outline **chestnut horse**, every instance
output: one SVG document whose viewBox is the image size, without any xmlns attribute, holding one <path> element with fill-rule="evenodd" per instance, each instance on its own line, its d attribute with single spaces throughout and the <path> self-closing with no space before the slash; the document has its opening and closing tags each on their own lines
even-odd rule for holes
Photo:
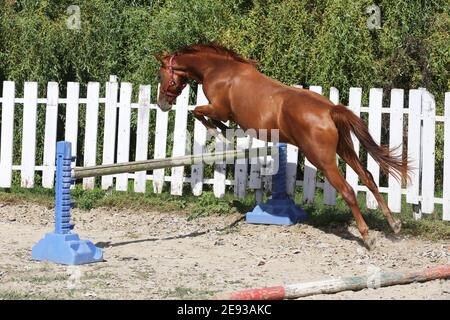
<svg viewBox="0 0 450 320">
<path fill-rule="evenodd" d="M 336 152 L 357 173 L 362 182 L 374 195 L 391 228 L 397 234 L 401 228 L 401 222 L 393 218 L 391 212 L 380 193 L 370 172 L 365 169 L 354 150 L 350 132 L 353 133 L 385 173 L 392 174 L 399 178 L 408 176 L 407 161 L 400 156 L 394 156 L 386 145 L 379 146 L 371 136 L 364 122 L 343 105 L 334 105 L 331 101 L 319 94 L 306 90 L 290 87 L 268 77 L 258 71 L 253 61 L 245 59 L 234 52 L 217 44 L 195 44 L 174 53 L 155 56 L 162 64 L 159 74 L 161 79 L 158 105 L 162 111 L 170 110 L 175 99 L 180 94 L 189 78 L 203 84 L 203 89 L 210 104 L 196 107 L 192 114 L 209 129 L 226 128 L 221 122 L 232 120 L 245 130 L 254 129 L 279 130 L 279 140 L 296 146 L 301 150 L 311 163 L 315 165 L 341 195 L 351 209 L 364 242 L 369 249 L 375 244 L 375 238 L 369 235 L 369 230 L 358 206 L 354 191 L 341 174 L 337 167 Z"/>
</svg>

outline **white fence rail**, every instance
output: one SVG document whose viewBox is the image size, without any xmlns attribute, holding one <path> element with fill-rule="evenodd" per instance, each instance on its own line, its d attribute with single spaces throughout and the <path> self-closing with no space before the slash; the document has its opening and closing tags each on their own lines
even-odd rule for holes
<svg viewBox="0 0 450 320">
<path fill-rule="evenodd" d="M 195 120 L 193 132 L 188 132 L 188 110 L 194 109 L 195 105 L 189 105 L 189 85 L 185 89 L 174 106 L 175 120 L 173 132 L 169 132 L 169 113 L 161 112 L 151 100 L 151 87 L 144 85 L 139 86 L 138 103 L 132 103 L 132 84 L 124 82 L 118 84 L 113 75 L 105 87 L 105 96 L 100 98 L 100 84 L 94 81 L 88 84 L 86 98 L 80 97 L 80 84 L 73 82 L 67 83 L 66 98 L 59 97 L 59 85 L 54 82 L 48 82 L 46 98 L 38 98 L 38 86 L 36 82 L 25 82 L 24 87 L 24 98 L 15 97 L 16 85 L 11 81 L 3 81 L 3 92 L 0 98 L 1 114 L 0 158 L 0 187 L 6 188 L 11 187 L 13 170 L 20 171 L 21 185 L 27 189 L 35 186 L 35 172 L 42 172 L 42 187 L 53 188 L 54 180 L 55 147 L 57 138 L 58 108 L 65 108 L 65 122 L 64 139 L 72 142 L 73 154 L 76 154 L 79 132 L 80 105 L 85 105 L 85 117 L 83 151 L 83 166 L 96 165 L 99 130 L 103 132 L 101 164 L 166 157 L 168 135 L 173 134 L 172 156 L 184 155 L 187 149 L 194 154 L 206 152 L 207 132 L 201 123 Z M 389 114 L 389 142 L 391 147 L 401 146 L 405 138 L 408 143 L 408 154 L 414 167 L 411 182 L 405 188 L 394 177 L 389 177 L 387 186 L 381 186 L 380 191 L 387 194 L 389 206 L 395 212 L 400 212 L 402 195 L 406 194 L 406 202 L 410 204 L 420 204 L 421 210 L 416 215 L 433 213 L 436 204 L 442 205 L 444 220 L 450 220 L 450 92 L 445 93 L 445 110 L 443 116 L 436 116 L 436 104 L 432 95 L 423 89 L 410 90 L 406 95 L 403 89 L 391 89 L 389 107 L 383 106 L 383 90 L 375 88 L 369 90 L 369 107 L 362 107 L 362 88 L 351 88 L 349 92 L 349 108 L 359 116 L 367 112 L 369 130 L 378 143 L 381 138 L 383 114 Z M 223 196 L 227 186 L 234 186 L 234 194 L 238 197 L 244 197 L 248 189 L 256 190 L 256 196 L 260 200 L 262 188 L 270 186 L 270 176 L 261 176 L 259 164 L 240 159 L 234 166 L 234 179 L 226 179 L 226 169 L 229 164 L 216 163 L 212 177 L 205 177 L 203 164 L 193 165 L 190 169 L 191 175 L 186 175 L 183 167 L 172 168 L 170 175 L 165 175 L 165 170 L 154 170 L 151 175 L 144 172 L 101 177 L 101 188 L 106 189 L 112 187 L 115 180 L 115 190 L 128 190 L 129 179 L 134 180 L 134 191 L 146 192 L 146 180 L 152 180 L 154 192 L 162 192 L 164 182 L 170 182 L 170 193 L 182 196 L 185 185 L 190 183 L 193 195 L 200 195 L 205 184 L 212 185 L 214 194 L 218 197 Z M 297 180 L 298 148 L 288 145 L 288 193 L 293 194 L 296 186 L 302 186 L 304 201 L 313 202 L 318 188 L 323 189 L 323 203 L 330 205 L 336 204 L 336 190 L 326 181 L 319 181 L 316 168 L 305 158 L 303 180 Z M 437 123 L 443 123 L 444 137 L 443 190 L 435 190 L 435 136 Z M 13 144 L 15 116 L 21 109 L 23 126 L 20 164 L 13 164 L 13 150 L 19 146 Z M 45 126 L 43 159 L 36 159 L 37 127 L 38 108 L 45 108 Z M 370 208 L 377 208 L 377 203 L 366 187 L 358 184 L 358 177 L 350 167 L 346 166 L 345 176 L 356 192 L 368 192 L 366 204 Z M 215 143 L 216 149 L 225 149 L 257 147 L 265 144 L 261 141 L 248 138 L 239 138 L 236 146 L 225 145 L 217 139 Z M 136 117 L 135 156 L 130 160 L 131 117 Z M 376 182 L 380 182 L 380 169 L 376 162 L 368 155 L 367 164 Z M 153 155 L 148 155 L 149 130 L 151 122 L 155 122 Z M 205 104 L 207 100 L 199 85 L 196 105 Z M 339 91 L 335 88 L 330 88 L 330 99 L 335 103 L 339 103 Z M 94 187 L 95 178 L 84 178 L 83 187 L 88 190 Z M 99 129 L 99 115 L 102 110 L 104 115 L 104 127 Z M 322 87 L 312 85 L 310 89 L 322 94 Z M 355 149 L 359 152 L 359 142 L 353 137 Z"/>
</svg>

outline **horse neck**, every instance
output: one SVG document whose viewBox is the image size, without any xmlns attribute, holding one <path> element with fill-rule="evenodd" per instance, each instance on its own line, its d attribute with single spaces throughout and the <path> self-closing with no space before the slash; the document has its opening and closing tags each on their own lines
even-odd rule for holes
<svg viewBox="0 0 450 320">
<path fill-rule="evenodd" d="M 212 55 L 190 54 L 185 55 L 179 56 L 177 63 L 179 63 L 187 73 L 189 78 L 191 78 L 201 83 L 210 78 L 214 75 L 217 75 L 219 69 L 224 69 L 225 64 L 228 69 L 237 62 L 226 58 Z"/>
</svg>

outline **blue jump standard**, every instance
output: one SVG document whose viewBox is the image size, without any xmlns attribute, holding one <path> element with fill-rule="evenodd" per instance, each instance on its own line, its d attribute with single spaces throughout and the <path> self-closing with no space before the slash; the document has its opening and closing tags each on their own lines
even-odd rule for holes
<svg viewBox="0 0 450 320">
<path fill-rule="evenodd" d="M 260 204 L 255 207 L 252 212 L 248 212 L 246 215 L 246 222 L 254 224 L 264 224 L 289 225 L 301 222 L 306 220 L 307 216 L 306 212 L 297 206 L 295 204 L 293 200 L 288 197 L 286 190 L 286 176 L 287 154 L 287 145 L 284 143 L 278 143 L 278 172 L 272 177 L 273 192 L 272 199 L 267 200 L 266 203 Z"/>
<path fill-rule="evenodd" d="M 88 240 L 80 240 L 79 235 L 71 232 L 74 227 L 70 222 L 70 187 L 73 182 L 71 175 L 71 163 L 76 159 L 71 156 L 71 143 L 62 141 L 57 143 L 56 158 L 55 208 L 55 228 L 54 232 L 46 234 L 32 249 L 32 259 L 37 260 L 45 260 L 61 264 L 70 265 L 76 265 L 103 261 L 103 251 Z"/>
</svg>

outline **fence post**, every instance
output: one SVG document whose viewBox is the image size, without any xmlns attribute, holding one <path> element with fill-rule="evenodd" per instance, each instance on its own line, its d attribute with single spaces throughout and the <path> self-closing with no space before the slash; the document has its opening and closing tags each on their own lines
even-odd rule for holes
<svg viewBox="0 0 450 320">
<path fill-rule="evenodd" d="M 2 108 L 1 112 L 2 116 L 1 130 L 0 137 L 1 137 L 0 144 L 0 188 L 10 188 L 12 181 L 13 148 L 14 120 L 15 98 L 15 83 L 12 81 L 3 81 L 3 93 Z"/>
<path fill-rule="evenodd" d="M 445 92 L 445 104 L 444 127 L 444 150 L 443 181 L 443 221 L 450 221 L 450 92 Z"/>
<path fill-rule="evenodd" d="M 421 190 L 422 198 L 421 207 L 422 213 L 431 214 L 434 210 L 435 202 L 434 198 L 435 186 L 435 148 L 436 126 L 436 110 L 435 97 L 426 89 L 422 91 L 422 121 L 423 125 L 422 138 L 422 152 L 421 157 L 422 161 L 421 174 Z"/>
<path fill-rule="evenodd" d="M 57 263 L 71 265 L 83 264 L 101 261 L 103 260 L 103 251 L 95 246 L 90 240 L 80 240 L 78 235 L 70 231 L 75 226 L 70 223 L 70 187 L 72 183 L 71 168 L 71 164 L 75 159 L 71 153 L 71 142 L 62 141 L 57 143 L 56 158 L 56 173 L 55 196 L 55 227 L 54 232 L 46 234 L 32 249 L 32 259 L 37 260 L 46 260 Z"/>
</svg>

